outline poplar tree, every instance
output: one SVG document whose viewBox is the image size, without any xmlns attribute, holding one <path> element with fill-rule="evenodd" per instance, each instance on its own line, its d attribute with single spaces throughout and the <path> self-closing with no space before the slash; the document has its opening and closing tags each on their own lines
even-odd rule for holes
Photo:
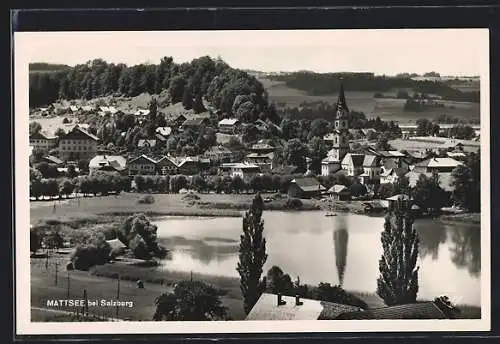
<svg viewBox="0 0 500 344">
<path fill-rule="evenodd" d="M 264 265 L 267 259 L 266 248 L 266 240 L 263 235 L 264 223 L 262 219 L 263 205 L 263 201 L 260 194 L 256 194 L 249 211 L 246 212 L 243 218 L 243 233 L 240 237 L 239 260 L 236 268 L 240 276 L 240 288 L 242 292 L 244 300 L 244 312 L 248 314 L 259 298 L 265 288 L 265 280 L 261 280 Z"/>
<path fill-rule="evenodd" d="M 419 267 L 416 267 L 418 252 L 419 241 L 417 233 L 413 226 L 414 219 L 404 202 L 399 202 L 391 208 L 385 218 L 384 230 L 381 235 L 381 241 L 383 248 L 383 253 L 379 262 L 379 269 L 380 275 L 377 281 L 377 293 L 385 302 L 388 306 L 411 303 L 415 302 L 418 291 L 418 273 Z"/>
</svg>

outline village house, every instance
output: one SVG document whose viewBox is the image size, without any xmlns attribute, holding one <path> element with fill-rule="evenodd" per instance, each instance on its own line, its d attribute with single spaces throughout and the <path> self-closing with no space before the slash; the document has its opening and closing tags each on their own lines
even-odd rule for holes
<svg viewBox="0 0 500 344">
<path fill-rule="evenodd" d="M 324 176 L 328 176 L 335 173 L 341 169 L 341 167 L 338 160 L 334 157 L 330 155 L 329 155 L 321 161 L 321 175 Z"/>
<path fill-rule="evenodd" d="M 157 162 L 153 159 L 143 154 L 141 156 L 131 159 L 128 163 L 128 167 L 129 175 L 133 176 L 138 174 L 145 175 L 152 175 L 156 174 L 156 164 Z"/>
<path fill-rule="evenodd" d="M 195 175 L 210 168 L 210 160 L 198 157 L 185 157 L 178 165 L 178 172 L 185 175 Z"/>
<path fill-rule="evenodd" d="M 221 145 L 217 145 L 219 146 L 213 146 L 208 149 L 203 153 L 203 157 L 210 160 L 212 164 L 228 163 L 232 161 L 234 157 L 234 153 L 229 149 Z"/>
<path fill-rule="evenodd" d="M 30 146 L 32 146 L 34 151 L 38 151 L 47 152 L 56 147 L 57 145 L 57 138 L 58 137 L 49 135 L 43 132 L 39 131 L 39 132 L 34 133 L 29 136 L 29 140 Z"/>
<path fill-rule="evenodd" d="M 260 170 L 259 166 L 253 164 L 243 163 L 228 163 L 224 164 L 221 164 L 219 168 L 221 172 L 228 172 L 229 176 L 234 177 L 238 176 L 244 179 L 246 178 L 250 178 L 256 175 L 260 174 L 261 170 Z"/>
<path fill-rule="evenodd" d="M 142 122 L 146 121 L 150 112 L 150 110 L 148 109 L 138 109 L 134 114 L 135 117 L 137 121 Z"/>
<path fill-rule="evenodd" d="M 91 175 L 98 171 L 106 171 L 122 173 L 126 170 L 126 164 L 127 162 L 125 157 L 117 155 L 98 154 L 89 161 L 89 174 Z"/>
<path fill-rule="evenodd" d="M 327 192 L 334 200 L 350 200 L 351 198 L 351 194 L 349 189 L 345 186 L 340 184 L 336 184 L 331 187 Z"/>
<path fill-rule="evenodd" d="M 253 153 L 264 154 L 270 153 L 275 151 L 276 148 L 273 146 L 267 143 L 263 142 L 259 142 L 252 145 L 249 150 Z"/>
<path fill-rule="evenodd" d="M 153 148 L 156 146 L 157 142 L 157 140 L 155 139 L 142 139 L 138 140 L 138 148 Z"/>
<path fill-rule="evenodd" d="M 347 153 L 344 157 L 341 163 L 342 169 L 346 171 L 348 176 L 351 176 L 356 177 L 363 173 L 364 171 L 363 166 L 365 154 Z"/>
<path fill-rule="evenodd" d="M 381 167 L 380 164 L 380 157 L 373 155 L 364 155 L 363 164 L 362 162 L 363 169 L 363 173 L 359 176 L 361 184 L 376 184 L 380 182 Z"/>
<path fill-rule="evenodd" d="M 273 169 L 273 164 L 274 152 L 266 153 L 255 153 L 253 152 L 245 156 L 245 162 L 256 165 L 260 167 L 261 171 L 269 171 Z"/>
<path fill-rule="evenodd" d="M 287 193 L 289 197 L 300 198 L 309 198 L 318 197 L 327 190 L 316 178 L 312 177 L 304 177 L 300 178 L 296 178 L 291 181 L 288 189 Z"/>
<path fill-rule="evenodd" d="M 114 115 L 118 113 L 119 110 L 112 106 L 100 106 L 99 108 L 99 112 L 98 112 L 100 116 L 110 115 Z"/>
<path fill-rule="evenodd" d="M 400 178 L 401 176 L 405 175 L 408 171 L 408 169 L 401 168 L 387 169 L 382 168 L 382 171 L 380 175 L 380 183 L 382 184 L 389 183 L 393 183 L 397 182 Z"/>
<path fill-rule="evenodd" d="M 73 129 L 64 135 L 59 140 L 59 155 L 62 160 L 89 160 L 96 155 L 99 138 L 78 125 L 76 125 Z"/>
<path fill-rule="evenodd" d="M 60 167 L 64 165 L 64 161 L 60 159 L 57 157 L 50 155 L 46 155 L 48 156 L 44 156 L 41 160 L 44 162 L 48 162 L 46 163 L 51 164 Z"/>
<path fill-rule="evenodd" d="M 431 158 L 415 164 L 411 171 L 417 173 L 428 173 L 439 172 L 437 173 L 451 172 L 459 165 L 464 164 L 456 159 L 448 158 Z"/>
<path fill-rule="evenodd" d="M 197 117 L 199 118 L 195 118 L 187 119 L 185 120 L 181 127 L 183 130 L 188 129 L 199 130 L 202 126 L 206 126 L 209 122 L 207 118 L 205 117 Z"/>
<path fill-rule="evenodd" d="M 175 161 L 171 158 L 167 156 L 164 156 L 157 160 L 156 167 L 159 174 L 166 175 L 172 175 L 177 173 L 178 167 Z"/>
<path fill-rule="evenodd" d="M 218 124 L 219 132 L 226 134 L 236 134 L 239 130 L 241 122 L 238 119 L 234 118 L 225 118 L 227 119 L 222 119 Z"/>
<path fill-rule="evenodd" d="M 245 320 L 257 320 L 261 321 L 276 320 L 332 320 L 344 313 L 352 314 L 363 310 L 358 307 L 336 303 L 290 296 L 286 296 L 279 294 L 263 293 L 248 314 Z"/>
</svg>

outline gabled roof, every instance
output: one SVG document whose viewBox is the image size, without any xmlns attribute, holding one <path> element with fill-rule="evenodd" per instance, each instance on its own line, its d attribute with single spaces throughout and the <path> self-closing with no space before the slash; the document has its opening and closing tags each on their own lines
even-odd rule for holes
<svg viewBox="0 0 500 344">
<path fill-rule="evenodd" d="M 415 167 L 457 167 L 457 166 L 462 164 L 462 162 L 456 160 L 448 157 L 444 158 L 431 158 L 415 164 Z"/>
<path fill-rule="evenodd" d="M 351 320 L 374 319 L 449 319 L 439 308 L 434 302 L 422 302 L 420 303 L 416 303 L 387 307 L 372 309 L 361 311 L 343 313 L 336 317 L 337 320 Z"/>
<path fill-rule="evenodd" d="M 183 122 L 182 126 L 200 126 L 204 124 L 207 120 L 207 118 L 203 118 L 197 118 L 187 119 Z"/>
<path fill-rule="evenodd" d="M 231 126 L 236 124 L 240 122 L 238 119 L 234 118 L 225 118 L 227 119 L 223 119 L 217 124 L 222 125 L 229 125 Z"/>
<path fill-rule="evenodd" d="M 124 249 L 127 247 L 121 240 L 117 239 L 113 239 L 111 240 L 106 240 L 106 241 L 109 245 L 111 249 L 111 250 L 115 250 Z"/>
<path fill-rule="evenodd" d="M 273 159 L 274 155 L 274 152 L 266 153 L 258 153 L 254 152 L 246 155 L 246 158 L 253 159 Z"/>
<path fill-rule="evenodd" d="M 65 163 L 62 160 L 54 156 L 50 155 L 47 156 L 43 158 L 43 159 L 50 163 L 53 163 L 59 165 Z"/>
<path fill-rule="evenodd" d="M 411 197 L 409 195 L 403 194 L 399 194 L 386 198 L 386 200 L 395 201 L 406 201 L 411 200 Z"/>
<path fill-rule="evenodd" d="M 95 168 L 112 167 L 117 170 L 121 170 L 125 169 L 126 163 L 126 158 L 122 156 L 116 155 L 96 155 L 96 156 L 92 158 L 89 162 L 89 168 Z"/>
<path fill-rule="evenodd" d="M 364 158 L 363 163 L 363 167 L 378 167 L 380 164 L 380 158 L 374 155 L 365 155 Z"/>
<path fill-rule="evenodd" d="M 282 296 L 282 300 L 286 302 L 284 305 L 277 306 L 277 295 L 268 293 L 263 293 L 257 302 L 246 317 L 246 320 L 333 320 L 339 315 L 346 312 L 355 312 L 362 309 L 352 306 L 316 300 L 300 298 L 300 300 L 303 304 L 299 306 L 295 306 L 295 297 L 287 296 Z"/>
<path fill-rule="evenodd" d="M 65 140 L 66 139 L 90 139 L 95 141 L 99 141 L 98 137 L 92 134 L 83 128 L 78 124 L 77 124 L 74 128 L 61 138 L 61 139 Z"/>
<path fill-rule="evenodd" d="M 316 178 L 310 177 L 304 177 L 302 178 L 298 178 L 291 180 L 293 181 L 290 182 L 295 184 L 304 191 L 318 191 L 318 190 L 322 191 L 326 191 L 327 189 L 322 185 L 319 182 Z"/>
<path fill-rule="evenodd" d="M 339 184 L 335 184 L 337 185 L 333 185 L 328 191 L 330 193 L 335 193 L 337 194 L 343 192 L 349 192 L 349 190 L 346 186 Z"/>
<path fill-rule="evenodd" d="M 129 164 L 141 162 L 142 159 L 145 163 L 147 163 L 156 164 L 157 162 L 153 159 L 149 157 L 144 154 L 140 156 L 132 159 L 129 162 Z"/>
<path fill-rule="evenodd" d="M 30 139 L 42 139 L 49 140 L 56 139 L 56 137 L 55 136 L 51 136 L 45 132 L 41 131 L 39 131 L 34 133 L 29 136 Z"/>
<path fill-rule="evenodd" d="M 354 167 L 362 167 L 363 165 L 364 160 L 364 156 L 363 154 L 347 153 L 343 159 L 342 162 L 342 164 L 346 164 L 351 165 Z"/>
<path fill-rule="evenodd" d="M 146 147 L 144 146 L 154 147 L 156 144 L 156 139 L 140 139 L 138 142 L 138 147 Z"/>
<path fill-rule="evenodd" d="M 167 156 L 164 156 L 157 160 L 157 164 L 163 165 L 167 164 L 171 164 L 177 166 L 177 163 L 171 158 Z"/>
</svg>

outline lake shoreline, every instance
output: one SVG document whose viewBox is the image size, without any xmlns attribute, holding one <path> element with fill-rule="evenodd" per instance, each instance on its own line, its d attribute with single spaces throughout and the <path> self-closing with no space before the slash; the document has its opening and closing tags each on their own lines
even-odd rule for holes
<svg viewBox="0 0 500 344">
<path fill-rule="evenodd" d="M 103 196 L 47 201 L 30 201 L 30 214 L 33 221 L 58 218 L 62 220 L 71 221 L 71 219 L 85 218 L 97 216 L 110 217 L 126 217 L 140 212 L 152 217 L 171 216 L 219 217 L 241 217 L 245 211 L 250 208 L 254 194 L 196 194 L 198 199 L 194 199 L 178 194 L 152 194 L 156 201 L 151 204 L 138 204 L 138 200 L 145 195 L 140 193 L 123 193 L 116 196 Z M 315 211 L 330 211 L 338 213 L 348 213 L 379 217 L 384 216 L 384 212 L 371 214 L 365 212 L 365 204 L 373 204 L 379 201 L 334 201 L 330 200 L 325 202 L 308 199 L 302 199 L 302 207 L 298 209 L 289 209 L 286 203 L 286 195 L 264 204 L 264 211 L 304 212 Z M 461 214 L 443 214 L 434 218 L 445 222 L 480 224 L 480 213 L 465 213 Z M 262 194 L 263 198 L 274 196 L 276 194 Z"/>
<path fill-rule="evenodd" d="M 162 293 L 171 290 L 175 283 L 191 278 L 209 283 L 222 291 L 221 301 L 227 307 L 232 320 L 244 320 L 243 303 L 238 278 L 200 273 L 193 273 L 192 276 L 189 272 L 167 269 L 158 271 L 157 267 L 144 267 L 119 263 L 108 264 L 96 266 L 87 271 L 71 271 L 71 288 L 76 290 L 85 289 L 89 295 L 98 295 L 103 298 L 113 298 L 115 292 L 118 275 L 120 275 L 121 285 L 120 290 L 123 295 L 134 296 L 135 306 L 120 317 L 132 320 L 150 320 L 154 310 L 154 299 Z M 53 280 L 54 266 L 49 264 L 49 272 L 45 271 L 42 266 L 45 259 L 31 259 L 31 275 L 34 282 L 31 286 L 32 307 L 43 307 L 43 300 L 50 299 L 62 299 L 66 293 L 66 279 L 61 276 L 61 282 L 55 285 Z M 345 291 L 365 301 L 370 309 L 377 308 L 385 306 L 383 302 L 375 293 L 363 292 L 352 290 Z M 473 319 L 480 318 L 480 307 L 467 305 L 456 305 L 463 313 L 463 319 Z M 143 290 L 137 289 L 135 282 L 140 279 L 146 284 Z M 110 312 L 107 316 L 113 317 L 115 312 Z M 60 261 L 66 257 L 58 257 Z"/>
</svg>

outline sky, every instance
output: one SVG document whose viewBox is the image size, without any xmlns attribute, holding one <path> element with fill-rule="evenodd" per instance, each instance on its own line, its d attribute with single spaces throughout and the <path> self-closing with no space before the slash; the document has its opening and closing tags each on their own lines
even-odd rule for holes
<svg viewBox="0 0 500 344">
<path fill-rule="evenodd" d="M 435 71 L 443 75 L 470 76 L 479 74 L 488 52 L 488 31 L 484 29 L 400 29 L 396 30 L 297 30 L 267 31 L 263 30 L 241 31 L 194 31 L 50 32 L 16 33 L 15 42 L 23 47 L 20 51 L 29 55 L 29 61 L 67 64 L 71 66 L 97 58 L 112 62 L 130 65 L 142 63 L 158 63 L 163 56 L 172 56 L 175 62 L 180 63 L 205 55 L 220 57 L 234 68 L 251 69 L 266 72 L 308 70 L 321 73 L 334 72 L 371 72 L 378 74 L 394 75 L 401 72 L 422 73 Z"/>
</svg>

